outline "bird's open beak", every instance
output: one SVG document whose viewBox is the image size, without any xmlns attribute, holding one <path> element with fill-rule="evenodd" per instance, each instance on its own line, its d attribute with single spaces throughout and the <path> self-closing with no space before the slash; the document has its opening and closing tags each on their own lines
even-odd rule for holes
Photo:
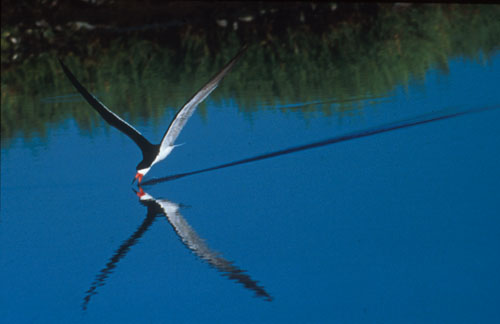
<svg viewBox="0 0 500 324">
<path fill-rule="evenodd" d="M 132 182 L 132 185 L 137 179 L 138 183 L 139 185 L 140 183 L 141 182 L 144 175 L 138 172 Z"/>
<path fill-rule="evenodd" d="M 135 192 L 138 197 L 140 198 L 146 194 L 140 186 L 139 188 L 139 192 Z"/>
</svg>

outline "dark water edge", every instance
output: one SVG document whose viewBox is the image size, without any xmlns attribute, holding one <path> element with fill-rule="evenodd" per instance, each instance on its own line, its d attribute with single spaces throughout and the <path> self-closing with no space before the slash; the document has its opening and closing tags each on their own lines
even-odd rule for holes
<svg viewBox="0 0 500 324">
<path fill-rule="evenodd" d="M 210 5 L 206 3 L 177 4 L 154 2 L 143 5 L 134 2 L 112 5 L 102 0 L 93 5 L 85 2 L 66 3 L 38 1 L 33 6 L 5 0 L 2 4 L 2 26 L 1 131 L 2 147 L 18 134 L 27 139 L 34 136 L 45 137 L 49 128 L 73 117 L 81 129 L 90 130 L 99 123 L 98 116 L 75 97 L 52 97 L 65 93 L 69 86 L 55 58 L 60 55 L 78 78 L 92 90 L 106 90 L 106 104 L 132 122 L 139 118 L 160 117 L 165 113 L 165 94 L 165 88 L 174 93 L 185 93 L 186 97 L 178 96 L 168 104 L 179 107 L 203 81 L 199 76 L 213 74 L 244 44 L 250 44 L 248 52 L 230 76 L 230 81 L 211 96 L 215 101 L 231 97 L 231 93 L 243 93 L 237 107 L 249 114 L 261 108 L 260 102 L 275 104 L 306 102 L 292 110 L 315 111 L 317 98 L 333 98 L 337 103 L 335 111 L 352 111 L 362 108 L 358 98 L 374 98 L 385 96 L 397 86 L 421 81 L 429 69 L 436 68 L 446 74 L 449 59 L 461 57 L 485 64 L 500 46 L 500 5 L 426 5 L 299 3 L 250 3 Z M 322 105 L 325 114 L 333 114 L 332 105 Z M 76 101 L 68 110 L 67 101 Z M 202 105 L 198 113 L 207 114 Z"/>
</svg>

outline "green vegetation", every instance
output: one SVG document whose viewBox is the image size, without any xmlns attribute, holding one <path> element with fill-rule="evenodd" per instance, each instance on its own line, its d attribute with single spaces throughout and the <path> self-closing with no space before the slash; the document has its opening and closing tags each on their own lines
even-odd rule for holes
<svg viewBox="0 0 500 324">
<path fill-rule="evenodd" d="M 381 5 L 375 15 L 350 15 L 345 19 L 335 23 L 318 25 L 300 24 L 293 27 L 260 29 L 254 32 L 248 27 L 243 36 L 237 30 L 217 28 L 209 31 L 187 28 L 182 30 L 175 47 L 159 44 L 156 40 L 128 35 L 112 39 L 104 45 L 101 41 L 95 47 L 87 45 L 83 58 L 74 54 L 82 51 L 71 51 L 63 56 L 64 61 L 82 83 L 112 109 L 133 123 L 140 119 L 158 120 L 165 113 L 173 114 L 200 86 L 237 52 L 244 42 L 251 45 L 244 57 L 210 98 L 218 103 L 231 98 L 237 98 L 238 108 L 248 115 L 264 106 L 309 102 L 335 100 L 336 104 L 308 104 L 280 110 L 303 110 L 306 116 L 313 116 L 321 106 L 321 113 L 328 115 L 340 111 L 361 111 L 360 98 L 385 96 L 397 86 L 421 81 L 430 68 L 437 68 L 446 74 L 450 58 L 462 57 L 485 64 L 500 46 L 500 6 L 452 5 L 424 5 L 395 10 L 391 5 Z M 1 131 L 2 145 L 8 145 L 10 139 L 19 134 L 28 139 L 33 136 L 44 136 L 49 128 L 73 117 L 81 129 L 91 132 L 94 125 L 102 123 L 98 117 L 79 96 L 60 97 L 76 93 L 58 65 L 56 53 L 48 51 L 25 60 L 22 64 L 4 69 L 1 80 Z M 198 113 L 206 115 L 205 105 L 201 105 Z M 73 100 L 70 104 L 63 100 Z"/>
</svg>

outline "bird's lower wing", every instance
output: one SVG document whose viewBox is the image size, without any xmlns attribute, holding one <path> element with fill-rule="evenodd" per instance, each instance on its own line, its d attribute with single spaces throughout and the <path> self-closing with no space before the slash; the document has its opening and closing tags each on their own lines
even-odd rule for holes
<svg viewBox="0 0 500 324">
<path fill-rule="evenodd" d="M 143 152 L 152 146 L 152 145 L 141 133 L 117 115 L 110 110 L 95 97 L 86 90 L 79 82 L 71 72 L 64 64 L 60 58 L 59 60 L 64 72 L 73 85 L 87 101 L 101 116 L 106 122 L 120 131 L 132 139 L 139 147 Z"/>
</svg>

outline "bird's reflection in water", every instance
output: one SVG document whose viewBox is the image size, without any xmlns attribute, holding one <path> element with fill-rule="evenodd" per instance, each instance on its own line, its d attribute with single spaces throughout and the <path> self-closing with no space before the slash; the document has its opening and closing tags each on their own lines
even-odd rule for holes
<svg viewBox="0 0 500 324">
<path fill-rule="evenodd" d="M 128 252 L 133 245 L 137 243 L 142 236 L 151 226 L 158 216 L 165 216 L 185 246 L 189 249 L 197 256 L 222 273 L 222 275 L 238 282 L 248 289 L 254 291 L 255 295 L 269 301 L 273 298 L 267 293 L 265 289 L 261 286 L 241 269 L 235 266 L 232 262 L 225 259 L 217 252 L 210 249 L 204 241 L 193 229 L 179 211 L 180 205 L 164 199 L 156 199 L 139 188 L 138 196 L 141 204 L 147 207 L 147 214 L 145 219 L 134 233 L 122 244 L 100 272 L 92 283 L 85 295 L 82 307 L 85 311 L 92 296 L 97 293 L 97 288 L 103 286 L 117 264 Z"/>
</svg>

